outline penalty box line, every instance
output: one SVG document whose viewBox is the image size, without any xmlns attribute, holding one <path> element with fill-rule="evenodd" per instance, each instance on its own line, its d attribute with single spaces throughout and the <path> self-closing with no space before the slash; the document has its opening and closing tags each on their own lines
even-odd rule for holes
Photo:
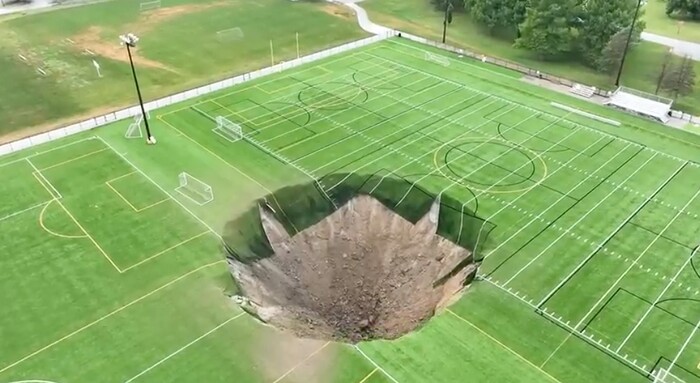
<svg viewBox="0 0 700 383">
<path fill-rule="evenodd" d="M 0 374 L 47 350 L 80 333 L 115 315 L 133 305 L 186 278 L 191 275 L 209 267 L 220 264 L 226 264 L 225 260 L 220 260 L 199 267 L 184 274 L 147 293 L 99 318 L 81 327 L 35 351 L 4 367 L 0 368 Z"/>
</svg>

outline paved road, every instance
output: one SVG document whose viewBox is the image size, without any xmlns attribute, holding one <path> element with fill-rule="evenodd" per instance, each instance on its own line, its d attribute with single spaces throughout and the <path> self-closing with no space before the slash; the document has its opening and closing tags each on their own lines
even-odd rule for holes
<svg viewBox="0 0 700 383">
<path fill-rule="evenodd" d="M 360 0 L 334 0 L 334 2 L 340 3 L 344 4 L 354 10 L 356 14 L 360 27 L 364 30 L 368 32 L 376 35 L 389 33 L 392 29 L 373 23 L 369 18 L 366 11 L 355 3 L 362 1 Z"/>
<path fill-rule="evenodd" d="M 661 44 L 670 47 L 675 54 L 682 56 L 690 56 L 694 59 L 700 61 L 700 44 L 667 37 L 647 32 L 643 32 L 641 36 L 643 40 Z"/>
<path fill-rule="evenodd" d="M 36 10 L 53 6 L 54 4 L 49 0 L 35 0 L 29 4 L 12 4 L 4 6 L 0 6 L 0 16 L 14 13 L 18 13 Z"/>
</svg>

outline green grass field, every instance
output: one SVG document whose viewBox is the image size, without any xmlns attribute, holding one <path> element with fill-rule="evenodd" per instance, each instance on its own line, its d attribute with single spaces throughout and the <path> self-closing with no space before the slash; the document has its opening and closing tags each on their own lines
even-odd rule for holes
<svg viewBox="0 0 700 383">
<path fill-rule="evenodd" d="M 104 382 L 345 382 L 349 383 L 474 382 L 572 383 L 651 381 L 649 373 L 669 368 L 677 382 L 700 382 L 700 351 L 697 258 L 700 200 L 700 137 L 527 84 L 514 73 L 492 66 L 449 56 L 449 68 L 425 59 L 425 48 L 396 38 L 155 112 L 152 120 L 157 146 L 123 138 L 127 121 L 0 158 L 0 232 L 4 233 L 0 246 L 0 383 L 39 380 L 59 383 Z M 340 172 L 392 174 L 434 192 L 448 193 L 496 225 L 485 245 L 478 279 L 460 300 L 419 330 L 396 341 L 372 341 L 354 346 L 293 338 L 256 322 L 223 295 L 233 288 L 218 237 L 224 224 L 255 199 L 277 188 Z M 178 175 L 183 171 L 211 186 L 214 199 L 209 203 L 178 191 Z M 552 100 L 623 122 L 618 128 L 551 107 Z M 217 115 L 241 124 L 247 139 L 236 141 L 214 131 Z"/>
<path fill-rule="evenodd" d="M 140 46 L 135 53 L 139 76 L 144 89 L 144 97 L 149 100 L 271 65 L 270 40 L 273 42 L 275 63 L 296 58 L 296 33 L 299 33 L 299 54 L 304 55 L 365 36 L 353 18 L 336 12 L 338 7 L 324 3 L 292 2 L 288 0 L 162 0 L 160 8 L 140 11 L 141 0 L 120 0 L 54 10 L 0 21 L 0 65 L 3 75 L 0 89 L 0 142 L 10 141 L 34 131 L 52 129 L 59 125 L 101 114 L 135 104 L 136 100 L 126 51 L 119 44 L 118 36 L 130 31 L 141 37 Z M 102 78 L 98 77 L 92 62 L 93 58 L 101 65 Z M 241 35 L 217 33 L 239 27 Z M 36 68 L 43 68 L 47 75 L 40 75 Z"/>
<path fill-rule="evenodd" d="M 645 19 L 647 26 L 646 31 L 670 37 L 693 42 L 700 43 L 700 21 L 684 20 L 670 17 L 666 15 L 666 2 L 661 0 L 651 0 L 645 4 Z"/>
</svg>

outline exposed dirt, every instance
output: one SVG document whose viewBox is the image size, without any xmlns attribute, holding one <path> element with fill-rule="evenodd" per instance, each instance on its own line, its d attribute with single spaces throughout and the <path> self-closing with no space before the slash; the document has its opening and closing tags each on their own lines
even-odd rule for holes
<svg viewBox="0 0 700 383">
<path fill-rule="evenodd" d="M 476 269 L 469 251 L 436 234 L 437 230 L 440 204 L 435 202 L 428 213 L 414 225 L 370 196 L 360 195 L 318 223 L 291 237 L 267 210 L 259 208 L 263 228 L 274 251 L 274 255 L 246 265 L 230 259 L 230 268 L 246 299 L 243 306 L 265 322 L 303 337 L 318 338 L 354 342 L 375 338 L 394 339 L 413 330 L 425 322 L 443 305 L 460 292 L 473 277 Z"/>
<path fill-rule="evenodd" d="M 327 341 L 307 339 L 299 339 L 291 334 L 271 330 L 256 332 L 255 341 L 250 343 L 251 349 L 249 353 L 260 368 L 268 382 L 272 382 L 284 377 L 281 381 L 293 383 L 303 383 L 317 381 L 330 381 L 329 376 L 333 369 L 336 353 L 333 347 L 326 345 Z"/>
<path fill-rule="evenodd" d="M 322 6 L 321 9 L 325 12 L 333 16 L 338 17 L 349 20 L 355 20 L 355 15 L 352 10 L 342 5 L 331 3 Z"/>
</svg>

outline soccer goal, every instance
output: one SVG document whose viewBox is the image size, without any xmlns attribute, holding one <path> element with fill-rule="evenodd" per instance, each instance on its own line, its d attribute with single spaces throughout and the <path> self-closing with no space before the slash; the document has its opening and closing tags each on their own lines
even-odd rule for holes
<svg viewBox="0 0 700 383">
<path fill-rule="evenodd" d="M 125 138 L 130 139 L 134 139 L 143 138 L 142 123 L 143 125 L 143 115 L 139 113 L 133 117 L 133 121 L 128 127 L 125 133 Z M 150 117 L 148 111 L 146 115 L 148 119 Z"/>
<path fill-rule="evenodd" d="M 233 122 L 222 116 L 216 116 L 216 126 L 213 130 L 215 133 L 231 142 L 235 142 L 243 139 L 243 131 L 241 126 Z"/>
<path fill-rule="evenodd" d="M 685 383 L 685 381 L 671 373 L 668 369 L 660 368 L 652 374 L 653 379 L 654 377 L 653 383 Z"/>
<path fill-rule="evenodd" d="M 427 61 L 431 61 L 439 64 L 443 66 L 448 66 L 450 65 L 450 61 L 447 57 L 427 52 L 426 51 L 425 58 Z"/>
<path fill-rule="evenodd" d="M 185 172 L 183 172 L 178 175 L 179 185 L 175 190 L 187 198 L 201 206 L 206 204 L 214 200 L 213 190 L 212 190 L 211 186 Z"/>
<path fill-rule="evenodd" d="M 238 27 L 222 30 L 216 32 L 216 37 L 219 42 L 227 42 L 236 41 L 242 39 L 244 36 L 242 29 Z"/>
<path fill-rule="evenodd" d="M 154 0 L 150 1 L 140 2 L 139 7 L 140 12 L 143 12 L 152 10 L 157 9 L 161 7 L 161 0 Z"/>
</svg>

